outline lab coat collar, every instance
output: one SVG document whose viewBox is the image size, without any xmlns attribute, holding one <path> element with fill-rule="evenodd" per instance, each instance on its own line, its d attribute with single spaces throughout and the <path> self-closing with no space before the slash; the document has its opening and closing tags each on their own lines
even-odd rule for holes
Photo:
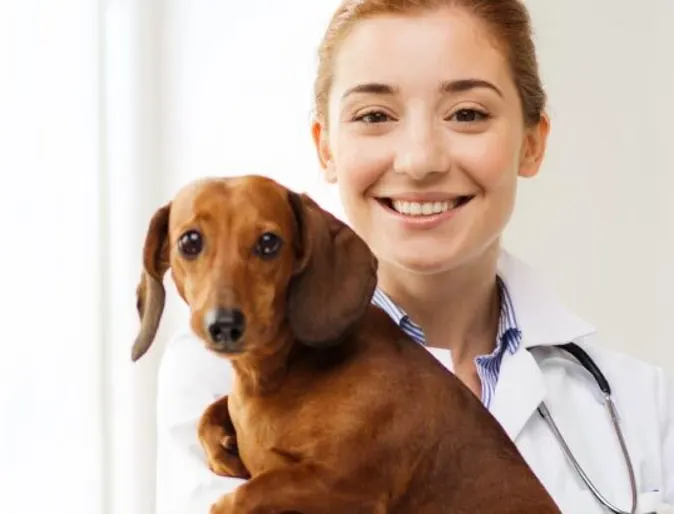
<svg viewBox="0 0 674 514">
<path fill-rule="evenodd" d="M 534 357 L 527 349 L 536 346 L 561 344 L 587 336 L 595 332 L 595 328 L 561 305 L 550 292 L 545 289 L 541 280 L 530 267 L 506 251 L 502 251 L 497 272 L 508 288 L 522 335 L 521 347 L 513 354 L 506 352 L 503 357 L 499 378 L 490 410 L 513 440 L 517 438 L 527 423 L 536 412 L 537 407 L 546 399 L 547 391 L 544 375 Z"/>
<path fill-rule="evenodd" d="M 545 287 L 541 278 L 532 268 L 503 249 L 498 262 L 498 274 L 506 285 L 510 294 L 518 324 L 523 336 L 523 346 L 528 347 L 542 345 L 552 345 L 564 343 L 584 337 L 595 333 L 595 327 L 564 307 L 550 291 Z"/>
</svg>

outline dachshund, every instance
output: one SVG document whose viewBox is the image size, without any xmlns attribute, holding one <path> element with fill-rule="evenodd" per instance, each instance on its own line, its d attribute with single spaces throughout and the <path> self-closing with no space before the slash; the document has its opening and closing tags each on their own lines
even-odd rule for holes
<svg viewBox="0 0 674 514">
<path fill-rule="evenodd" d="M 221 497 L 212 505 L 211 514 L 554 514 L 560 511 L 503 429 L 472 392 L 420 345 L 409 338 L 385 312 L 370 302 L 377 283 L 378 262 L 363 240 L 347 225 L 323 209 L 305 193 L 296 192 L 263 175 L 205 178 L 186 185 L 152 216 L 143 249 L 143 270 L 136 294 L 141 326 L 131 353 L 134 362 L 149 349 L 156 334 L 164 306 L 163 277 L 169 268 L 178 293 L 190 308 L 190 326 L 208 350 L 230 361 L 235 377 L 231 393 L 210 405 L 199 422 L 198 435 L 213 473 L 248 479 L 232 492 Z"/>
</svg>

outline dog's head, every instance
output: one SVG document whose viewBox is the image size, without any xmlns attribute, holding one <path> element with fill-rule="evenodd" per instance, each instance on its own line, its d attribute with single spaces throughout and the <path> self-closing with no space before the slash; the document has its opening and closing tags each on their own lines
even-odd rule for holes
<svg viewBox="0 0 674 514">
<path fill-rule="evenodd" d="M 132 358 L 135 362 L 148 350 L 154 340 L 164 307 L 165 293 L 162 280 L 169 267 L 179 293 L 191 308 L 191 329 L 204 340 L 209 349 L 232 358 L 247 352 L 264 352 L 280 330 L 289 328 L 298 342 L 315 347 L 336 344 L 362 315 L 371 299 L 376 283 L 377 262 L 364 241 L 346 225 L 323 209 L 305 194 L 298 194 L 267 178 L 256 176 L 199 180 L 182 189 L 170 203 L 157 210 L 151 219 L 144 246 L 142 275 L 137 290 L 137 306 L 142 325 L 132 350 Z"/>
</svg>

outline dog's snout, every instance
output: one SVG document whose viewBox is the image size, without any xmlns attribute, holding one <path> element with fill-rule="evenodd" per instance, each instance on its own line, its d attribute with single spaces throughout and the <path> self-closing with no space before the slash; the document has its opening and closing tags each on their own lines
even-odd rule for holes
<svg viewBox="0 0 674 514">
<path fill-rule="evenodd" d="M 207 312 L 205 321 L 206 329 L 213 343 L 220 345 L 225 345 L 235 343 L 240 340 L 243 335 L 245 327 L 245 318 L 242 312 L 237 309 L 230 309 L 216 308 Z"/>
</svg>

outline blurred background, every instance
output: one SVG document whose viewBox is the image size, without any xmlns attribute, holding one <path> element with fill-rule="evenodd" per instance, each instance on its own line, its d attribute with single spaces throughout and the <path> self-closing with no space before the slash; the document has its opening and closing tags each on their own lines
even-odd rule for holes
<svg viewBox="0 0 674 514">
<path fill-rule="evenodd" d="M 147 357 L 133 366 L 128 355 L 136 332 L 135 289 L 141 267 L 141 249 L 150 215 L 186 181 L 205 175 L 262 173 L 309 194 L 341 217 L 336 191 L 322 184 L 309 132 L 316 47 L 337 0 L 248 0 L 242 2 L 211 0 L 0 0 L 0 262 L 2 307 L 0 321 L 0 513 L 45 512 L 52 514 L 151 514 L 154 510 L 154 404 L 156 372 L 165 340 L 187 323 L 186 311 L 169 286 L 170 296 L 158 342 Z M 553 125 L 547 160 L 538 179 L 522 182 L 517 210 L 506 237 L 506 246 L 539 270 L 569 306 L 599 327 L 605 344 L 664 365 L 674 374 L 674 346 L 670 317 L 674 312 L 674 202 L 669 200 L 674 190 L 674 31 L 673 0 L 613 0 L 529 0 Z"/>
</svg>

